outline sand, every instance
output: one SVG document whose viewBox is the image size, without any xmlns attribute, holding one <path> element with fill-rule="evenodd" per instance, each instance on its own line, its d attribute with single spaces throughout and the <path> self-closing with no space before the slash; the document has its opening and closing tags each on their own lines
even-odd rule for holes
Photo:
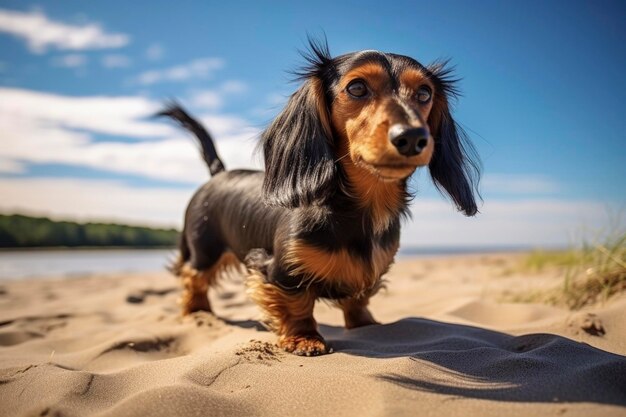
<svg viewBox="0 0 626 417">
<path fill-rule="evenodd" d="M 176 303 L 179 293 L 178 282 L 166 273 L 0 282 L 0 416 L 466 416 L 626 416 L 626 295 L 576 312 L 540 304 L 514 304 L 501 301 L 512 291 L 524 291 L 548 286 L 560 280 L 554 272 L 537 275 L 514 271 L 520 255 L 498 254 L 400 260 L 388 275 L 388 288 L 372 300 L 374 316 L 385 324 L 344 331 L 339 311 L 321 302 L 315 309 L 321 332 L 333 344 L 334 354 L 311 358 L 289 355 L 274 347 L 275 336 L 258 324 L 258 309 L 245 298 L 240 280 L 231 277 L 211 297 L 217 317 L 201 312 L 181 319 Z"/>
</svg>

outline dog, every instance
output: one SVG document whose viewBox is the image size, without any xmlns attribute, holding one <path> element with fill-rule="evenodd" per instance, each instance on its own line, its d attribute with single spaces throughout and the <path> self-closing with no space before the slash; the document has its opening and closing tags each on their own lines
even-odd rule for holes
<svg viewBox="0 0 626 417">
<path fill-rule="evenodd" d="M 262 134 L 260 144 L 264 157 L 265 171 L 225 170 L 208 132 L 175 102 L 161 113 L 177 121 L 197 136 L 212 178 L 195 193 L 188 206 L 179 247 L 180 255 L 173 268 L 184 284 L 182 303 L 183 314 L 212 310 L 206 293 L 225 266 L 245 264 L 247 274 L 247 292 L 264 313 L 267 324 L 278 336 L 278 345 L 286 351 L 299 355 L 313 356 L 332 352 L 331 348 L 318 331 L 313 312 L 316 299 L 329 299 L 343 311 L 346 329 L 377 324 L 367 307 L 370 298 L 378 291 L 399 247 L 401 220 L 409 215 L 408 207 L 412 197 L 407 187 L 408 180 L 418 167 L 427 167 L 436 187 L 450 198 L 458 210 L 469 216 L 476 215 L 480 167 L 475 150 L 451 115 L 451 100 L 458 97 L 457 81 L 445 61 L 426 66 L 407 56 L 368 50 L 331 57 L 327 43 L 310 39 L 305 67 L 296 73 L 302 84 Z"/>
</svg>

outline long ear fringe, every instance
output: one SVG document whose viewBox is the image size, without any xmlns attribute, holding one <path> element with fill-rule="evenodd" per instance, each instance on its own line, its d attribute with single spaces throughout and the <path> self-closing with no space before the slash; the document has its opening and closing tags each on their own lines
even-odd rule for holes
<svg viewBox="0 0 626 417">
<path fill-rule="evenodd" d="M 461 95 L 458 86 L 458 79 L 454 77 L 454 68 L 449 66 L 447 61 L 440 61 L 428 66 L 429 71 L 438 91 L 443 92 L 442 96 L 436 104 L 439 109 L 432 109 L 441 113 L 433 119 L 437 121 L 437 126 L 431 126 L 431 130 L 435 136 L 435 151 L 429 167 L 431 175 L 437 188 L 442 194 L 447 195 L 453 200 L 458 210 L 462 211 L 466 216 L 472 216 L 478 213 L 475 196 L 480 197 L 478 186 L 480 178 L 481 166 L 480 160 L 477 152 L 463 128 L 454 121 L 450 112 L 450 99 L 456 99 Z"/>
<path fill-rule="evenodd" d="M 435 61 L 426 67 L 432 80 L 436 83 L 439 90 L 443 92 L 446 98 L 450 101 L 450 99 L 457 99 L 462 96 L 462 94 L 458 86 L 459 82 L 463 80 L 455 75 L 456 68 L 453 64 L 452 66 L 449 59 L 441 59 Z"/>
<path fill-rule="evenodd" d="M 435 153 L 429 167 L 436 187 L 442 194 L 447 195 L 453 200 L 458 210 L 469 216 L 477 214 L 478 210 L 474 196 L 481 197 L 478 189 L 481 167 L 476 150 L 463 129 L 453 120 L 445 122 L 441 130 L 440 141 L 436 144 Z"/>
<path fill-rule="evenodd" d="M 262 135 L 262 143 L 266 169 L 263 187 L 266 203 L 290 208 L 323 203 L 329 200 L 334 193 L 337 171 L 331 146 L 331 140 L 327 135 L 328 129 L 323 125 L 324 116 L 319 114 L 321 97 L 315 82 L 309 81 L 293 94 L 286 106 Z"/>
<path fill-rule="evenodd" d="M 305 50 L 300 50 L 298 51 L 305 61 L 305 65 L 298 69 L 292 72 L 297 81 L 309 80 L 312 77 L 320 77 L 323 75 L 323 71 L 329 69 L 333 60 L 329 50 L 329 48 L 326 37 L 324 35 L 323 39 L 318 39 L 308 36 L 307 38 L 308 48 Z"/>
<path fill-rule="evenodd" d="M 335 192 L 338 174 L 332 149 L 332 132 L 330 127 L 326 93 L 323 86 L 324 72 L 332 69 L 332 61 L 326 39 L 318 40 L 308 37 L 308 51 L 300 52 L 306 62 L 302 68 L 293 74 L 304 83 L 290 98 L 287 104 L 262 135 L 261 145 L 263 149 L 266 170 L 263 186 L 266 204 L 292 208 L 316 204 L 322 204 L 330 199 Z"/>
</svg>

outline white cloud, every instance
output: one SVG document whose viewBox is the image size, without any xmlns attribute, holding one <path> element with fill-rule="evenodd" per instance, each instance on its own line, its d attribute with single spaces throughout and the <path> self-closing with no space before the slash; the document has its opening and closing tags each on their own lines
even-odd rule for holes
<svg viewBox="0 0 626 417">
<path fill-rule="evenodd" d="M 94 49 L 117 48 L 127 45 L 130 39 L 128 35 L 119 33 L 106 33 L 99 24 L 93 23 L 82 25 L 73 25 L 51 20 L 40 11 L 24 12 L 0 9 L 0 31 L 24 39 L 32 52 L 39 53 L 45 52 L 50 46 L 62 50 L 81 50 Z"/>
<path fill-rule="evenodd" d="M 267 95 L 266 100 L 270 105 L 275 106 L 280 106 L 284 105 L 287 101 L 289 97 L 287 95 L 276 93 L 271 93 Z"/>
<path fill-rule="evenodd" d="M 124 55 L 118 54 L 110 54 L 104 56 L 101 61 L 103 66 L 107 68 L 122 68 L 130 66 L 131 62 L 130 58 Z"/>
<path fill-rule="evenodd" d="M 418 197 L 413 202 L 411 211 L 413 219 L 407 222 L 402 229 L 402 242 L 405 247 L 457 246 L 461 247 L 506 245 L 511 246 L 564 246 L 579 242 L 580 234 L 585 230 L 599 230 L 607 225 L 609 206 L 599 202 L 584 200 L 569 201 L 552 199 L 496 200 L 487 200 L 476 217 L 468 218 L 455 211 L 450 203 L 442 200 L 430 199 L 422 199 Z"/>
<path fill-rule="evenodd" d="M 55 163 L 85 166 L 114 172 L 136 174 L 159 179 L 187 182 L 201 182 L 208 178 L 207 170 L 192 140 L 172 124 L 146 118 L 161 108 L 162 104 L 140 97 L 70 97 L 17 89 L 0 89 L 0 131 L 4 132 L 0 139 L 0 159 L 9 162 L 16 169 L 18 162 Z M 217 140 L 217 148 L 228 168 L 243 168 L 258 167 L 252 156 L 258 131 L 241 118 L 223 115 L 208 115 L 201 118 Z M 133 138 L 134 142 L 104 141 L 93 141 L 94 132 Z"/>
<path fill-rule="evenodd" d="M 25 212 L 65 219 L 113 221 L 162 226 L 181 226 L 185 208 L 193 192 L 192 188 L 181 189 L 161 188 L 141 188 L 131 187 L 115 181 L 107 181 L 72 179 L 49 179 L 13 178 L 0 180 L 0 192 L 5 198 L 0 199 L 0 211 L 7 213 L 16 212 Z"/>
<path fill-rule="evenodd" d="M 151 44 L 147 49 L 145 53 L 145 55 L 148 60 L 155 61 L 159 60 L 163 57 L 164 53 L 164 48 L 159 44 Z"/>
<path fill-rule="evenodd" d="M 186 64 L 179 65 L 159 70 L 152 70 L 141 73 L 136 79 L 139 84 L 148 85 L 167 81 L 172 82 L 183 81 L 195 78 L 207 78 L 211 76 L 214 71 L 224 67 L 224 61 L 220 58 L 210 57 L 204 58 L 196 59 Z"/>
<path fill-rule="evenodd" d="M 19 134 L 21 129 L 45 128 L 58 126 L 63 128 L 82 129 L 105 134 L 154 138 L 171 134 L 174 130 L 166 125 L 145 119 L 161 108 L 161 104 L 142 97 L 132 96 L 111 97 L 105 96 L 73 97 L 14 88 L 0 88 L 0 117 L 3 123 L 4 132 L 9 134 L 16 129 Z"/>
<path fill-rule="evenodd" d="M 202 108 L 211 109 L 216 109 L 222 106 L 223 102 L 221 94 L 212 90 L 202 90 L 194 93 L 191 97 L 190 101 L 194 106 Z"/>
<path fill-rule="evenodd" d="M 213 90 L 203 90 L 195 91 L 191 94 L 190 101 L 192 105 L 200 108 L 214 110 L 222 107 L 225 96 L 236 95 L 244 93 L 247 89 L 247 86 L 244 82 L 236 80 L 230 80 L 223 83 Z"/>
<path fill-rule="evenodd" d="M 489 174 L 484 176 L 481 182 L 483 190 L 487 193 L 520 194 L 551 194 L 559 191 L 560 185 L 546 176 L 521 174 L 514 175 L 506 174 Z"/>
<path fill-rule="evenodd" d="M 249 126 L 249 124 L 246 120 L 236 116 L 232 116 L 221 114 L 210 114 L 206 115 L 199 115 L 198 120 L 203 123 L 218 140 L 220 136 L 229 136 L 235 134 L 240 135 L 243 137 L 252 138 L 255 134 L 259 133 L 257 129 Z"/>
<path fill-rule="evenodd" d="M 13 174 L 22 173 L 26 171 L 24 164 L 18 161 L 0 157 L 0 173 L 9 173 Z"/>
<path fill-rule="evenodd" d="M 220 92 L 225 93 L 238 94 L 246 92 L 248 87 L 244 82 L 237 80 L 230 80 L 223 83 L 220 87 Z"/>
<path fill-rule="evenodd" d="M 87 63 L 87 57 L 82 54 L 67 54 L 67 55 L 56 57 L 52 59 L 52 65 L 59 67 L 72 68 L 79 68 L 85 66 Z"/>
<path fill-rule="evenodd" d="M 290 96 L 286 94 L 274 93 L 269 93 L 265 98 L 265 104 L 254 108 L 251 110 L 251 114 L 257 117 L 266 118 L 272 117 L 276 115 L 280 110 L 287 102 Z"/>
</svg>

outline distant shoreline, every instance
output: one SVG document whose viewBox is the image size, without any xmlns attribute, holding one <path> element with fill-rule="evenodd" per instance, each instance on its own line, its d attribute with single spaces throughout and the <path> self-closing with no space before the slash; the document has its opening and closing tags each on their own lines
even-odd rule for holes
<svg viewBox="0 0 626 417">
<path fill-rule="evenodd" d="M 75 221 L 55 220 L 45 217 L 34 217 L 21 214 L 14 214 L 8 215 L 0 214 L 0 249 L 81 248 L 167 248 L 175 246 L 181 233 L 174 229 L 163 229 L 112 223 L 79 223 Z"/>
<path fill-rule="evenodd" d="M 22 247 L 0 248 L 0 253 L 19 252 L 51 252 L 56 251 L 60 252 L 83 251 L 119 251 L 152 250 L 176 250 L 177 246 L 78 246 L 74 247 L 62 246 L 48 246 L 44 247 Z"/>
<path fill-rule="evenodd" d="M 569 249 L 564 246 L 559 247 L 555 246 L 542 247 L 536 246 L 478 246 L 474 247 L 440 246 L 435 247 L 414 247 L 400 248 L 397 254 L 399 257 L 451 255 L 500 253 L 519 253 L 530 252 L 539 250 L 544 251 L 563 251 Z M 171 245 L 165 246 L 72 246 L 19 247 L 0 248 L 0 253 L 15 252 L 28 252 L 73 251 L 115 251 L 156 250 L 177 250 L 177 246 Z"/>
<path fill-rule="evenodd" d="M 402 248 L 398 251 L 397 256 L 403 258 L 418 256 L 420 257 L 427 256 L 465 255 L 492 254 L 515 253 L 524 253 L 536 251 L 564 251 L 568 249 L 566 246 L 471 246 L 467 247 L 461 246 L 438 246 L 434 247 L 410 247 Z"/>
</svg>

